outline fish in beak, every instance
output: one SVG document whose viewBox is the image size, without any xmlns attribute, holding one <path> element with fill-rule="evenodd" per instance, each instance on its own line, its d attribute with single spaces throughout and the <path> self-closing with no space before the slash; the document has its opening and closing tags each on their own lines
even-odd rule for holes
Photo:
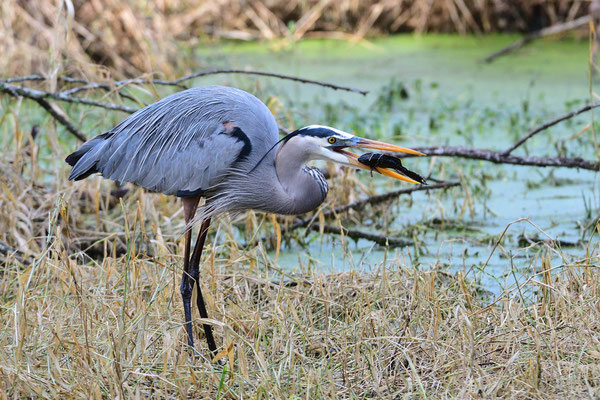
<svg viewBox="0 0 600 400">
<path fill-rule="evenodd" d="M 359 168 L 377 172 L 390 177 L 415 184 L 426 184 L 425 180 L 419 175 L 403 167 L 400 159 L 392 156 L 376 153 L 369 153 L 359 156 L 343 149 L 349 147 L 371 149 L 425 156 L 425 154 L 411 149 L 382 142 L 358 137 L 354 137 L 352 141 L 347 143 L 346 146 L 332 147 L 333 150 L 347 157 L 350 164 Z"/>
</svg>

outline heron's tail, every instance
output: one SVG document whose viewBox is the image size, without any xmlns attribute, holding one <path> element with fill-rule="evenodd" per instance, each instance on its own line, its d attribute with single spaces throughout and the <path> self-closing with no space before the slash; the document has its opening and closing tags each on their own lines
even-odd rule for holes
<svg viewBox="0 0 600 400">
<path fill-rule="evenodd" d="M 101 172 L 97 170 L 97 162 L 102 154 L 102 150 L 106 141 L 112 135 L 111 131 L 97 136 L 86 142 L 77 150 L 66 157 L 65 161 L 73 167 L 68 179 L 71 180 L 80 180 L 85 178 L 94 173 Z"/>
</svg>

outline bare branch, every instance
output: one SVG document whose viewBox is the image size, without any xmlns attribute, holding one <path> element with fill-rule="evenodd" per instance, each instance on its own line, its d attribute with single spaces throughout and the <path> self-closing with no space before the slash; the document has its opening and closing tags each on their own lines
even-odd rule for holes
<svg viewBox="0 0 600 400">
<path fill-rule="evenodd" d="M 56 93 L 22 87 L 8 84 L 0 79 L 0 92 L 8 93 L 14 96 L 22 96 L 34 100 L 50 98 L 57 100 L 66 102 L 84 104 L 116 111 L 121 111 L 127 113 L 133 113 L 139 109 L 108 103 L 85 98 L 70 97 L 60 93 Z"/>
<path fill-rule="evenodd" d="M 84 134 L 80 131 L 65 117 L 57 110 L 55 108 L 53 104 L 51 104 L 41 97 L 37 99 L 32 99 L 35 101 L 49 113 L 53 117 L 78 139 L 84 143 L 87 139 Z"/>
<path fill-rule="evenodd" d="M 101 83 L 90 81 L 80 78 L 76 78 L 65 76 L 58 76 L 57 80 L 69 83 L 79 83 L 84 85 L 80 86 L 60 92 L 61 95 L 68 96 L 84 91 L 96 89 L 101 89 L 107 91 L 111 91 L 116 87 L 118 92 L 121 96 L 137 102 L 134 98 L 120 91 L 119 87 L 125 86 L 129 84 L 155 84 L 160 85 L 175 86 L 184 89 L 188 88 L 184 85 L 167 81 L 147 79 L 137 78 L 111 82 L 112 83 Z M 4 83 L 16 83 L 30 81 L 44 81 L 48 79 L 47 77 L 40 75 L 29 75 L 31 76 L 18 77 L 6 79 Z"/>
<path fill-rule="evenodd" d="M 509 53 L 525 45 L 538 38 L 547 36 L 570 30 L 574 29 L 587 24 L 592 20 L 591 15 L 585 15 L 575 20 L 553 25 L 534 32 L 529 34 L 506 47 L 499 50 L 486 57 L 483 61 L 489 63 L 501 56 Z"/>
<path fill-rule="evenodd" d="M 187 89 L 183 82 L 200 77 L 218 74 L 242 74 L 263 76 L 295 81 L 303 83 L 317 85 L 329 88 L 335 90 L 342 90 L 367 95 L 368 91 L 358 89 L 334 84 L 326 82 L 302 78 L 294 76 L 253 70 L 227 69 L 213 69 L 215 70 L 201 71 L 186 75 L 175 80 L 149 79 L 136 78 L 127 80 L 115 81 L 114 86 L 124 86 L 130 84 L 149 84 L 171 86 L 175 86 L 183 89 Z M 88 90 L 97 89 L 110 90 L 114 87 L 106 83 L 89 82 L 83 79 L 77 78 L 73 78 L 61 76 L 57 79 L 72 83 L 84 83 L 85 85 L 70 89 L 61 93 L 62 95 L 70 96 L 79 92 Z M 12 78 L 5 81 L 7 83 L 30 81 L 40 81 L 48 79 L 40 75 L 32 75 L 32 76 Z"/>
<path fill-rule="evenodd" d="M 535 128 L 502 153 L 503 156 L 507 156 L 513 151 L 520 146 L 526 141 L 538 133 L 551 127 L 565 120 L 569 119 L 582 113 L 590 110 L 594 108 L 600 107 L 600 102 L 589 104 L 579 109 L 560 116 L 553 120 L 549 122 L 543 124 Z"/>
<path fill-rule="evenodd" d="M 452 187 L 459 186 L 461 182 L 452 181 L 447 182 L 443 182 L 431 185 L 422 185 L 411 187 L 412 188 L 401 189 L 383 194 L 369 197 L 337 208 L 324 214 L 325 218 L 326 217 L 332 214 L 338 214 L 353 209 L 359 209 L 368 204 L 375 205 L 400 196 L 405 194 L 409 194 L 420 191 L 427 191 L 439 189 L 444 189 Z"/>
<path fill-rule="evenodd" d="M 0 80 L 0 91 L 7 93 L 15 97 L 23 96 L 31 99 L 35 101 L 60 123 L 66 127 L 69 132 L 70 132 L 81 141 L 85 142 L 87 140 L 84 134 L 75 127 L 60 111 L 56 109 L 54 105 L 46 101 L 43 96 L 38 95 L 37 91 L 7 84 Z M 36 80 L 41 76 L 30 76 L 28 77 L 23 77 L 24 80 Z"/>
<path fill-rule="evenodd" d="M 402 189 L 380 195 L 372 196 L 366 198 L 337 208 L 322 214 L 325 218 L 342 213 L 351 209 L 358 209 L 368 204 L 378 204 L 402 195 L 420 191 L 426 191 L 438 189 L 443 189 L 458 186 L 460 182 L 443 182 L 433 185 L 421 185 L 406 189 Z M 363 239 L 370 240 L 385 247 L 386 241 L 391 246 L 405 246 L 412 245 L 411 242 L 379 235 L 372 234 L 354 230 L 348 230 L 344 228 L 344 234 L 355 239 Z M 321 226 L 314 224 L 315 220 L 315 215 L 312 218 L 300 219 L 287 228 L 282 228 L 280 233 L 284 234 L 299 228 L 307 227 L 309 229 L 319 231 Z M 333 226 L 324 226 L 324 232 L 331 233 L 340 234 L 340 229 Z M 267 241 L 268 237 L 263 237 L 261 241 Z"/>
<path fill-rule="evenodd" d="M 332 215 L 336 215 L 352 209 L 359 209 L 368 204 L 375 205 L 400 196 L 405 194 L 409 194 L 420 191 L 425 191 L 448 188 L 460 185 L 460 182 L 442 182 L 434 185 L 420 185 L 405 189 L 398 190 L 379 195 L 372 196 L 338 207 L 333 210 L 328 211 L 322 214 L 326 218 Z M 314 218 L 299 219 L 287 229 L 282 229 L 282 233 L 310 225 L 314 222 Z"/>
<path fill-rule="evenodd" d="M 326 82 L 301 78 L 293 76 L 268 72 L 251 70 L 227 69 L 214 69 L 216 70 L 202 71 L 184 76 L 173 81 L 160 81 L 163 82 L 173 82 L 179 84 L 185 81 L 208 75 L 223 74 L 240 74 L 257 75 L 289 80 L 326 87 L 335 90 L 341 90 L 358 93 L 364 96 L 369 93 L 366 91 L 349 87 L 337 85 Z"/>
<path fill-rule="evenodd" d="M 555 158 L 549 157 L 522 157 L 509 155 L 505 155 L 500 152 L 489 150 L 450 146 L 435 146 L 431 147 L 414 147 L 413 149 L 424 153 L 430 156 L 443 156 L 482 160 L 492 162 L 498 164 L 508 164 L 528 166 L 551 167 L 577 168 L 596 171 L 600 170 L 600 163 L 586 160 L 579 158 L 571 158 L 559 157 Z M 402 158 L 415 157 L 414 155 L 393 153 L 394 156 Z"/>
<path fill-rule="evenodd" d="M 258 71 L 227 69 L 218 69 L 216 70 L 204 71 L 184 76 L 173 81 L 154 79 L 144 79 L 138 78 L 119 81 L 115 81 L 112 86 L 106 83 L 88 82 L 83 79 L 63 76 L 56 78 L 69 83 L 85 83 L 84 85 L 57 93 L 11 85 L 8 83 L 13 83 L 29 81 L 42 81 L 48 79 L 40 75 L 34 75 L 14 78 L 10 78 L 5 81 L 0 80 L 0 91 L 15 96 L 22 96 L 34 100 L 50 113 L 57 121 L 63 125 L 80 140 L 85 140 L 85 136 L 44 98 L 50 98 L 60 101 L 83 104 L 132 114 L 138 109 L 131 107 L 84 98 L 71 97 L 78 92 L 95 89 L 111 90 L 115 87 L 124 86 L 130 84 L 150 84 L 174 86 L 185 89 L 183 82 L 196 78 L 209 75 L 231 73 L 248 74 L 273 77 L 323 86 L 336 90 L 344 90 L 365 95 L 369 92 L 320 81 L 310 80 L 292 76 Z M 134 101 L 129 95 L 122 93 L 117 89 L 119 95 Z"/>
</svg>

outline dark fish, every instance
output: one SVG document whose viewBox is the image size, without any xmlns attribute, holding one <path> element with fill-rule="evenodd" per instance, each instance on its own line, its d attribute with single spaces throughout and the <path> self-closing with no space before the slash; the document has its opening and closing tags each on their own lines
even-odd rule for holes
<svg viewBox="0 0 600 400">
<path fill-rule="evenodd" d="M 371 168 L 371 172 L 378 167 L 394 169 L 405 176 L 414 180 L 422 184 L 427 184 L 424 178 L 418 174 L 405 168 L 402 164 L 400 159 L 389 155 L 377 153 L 365 153 L 358 158 L 359 162 L 370 167 Z"/>
</svg>

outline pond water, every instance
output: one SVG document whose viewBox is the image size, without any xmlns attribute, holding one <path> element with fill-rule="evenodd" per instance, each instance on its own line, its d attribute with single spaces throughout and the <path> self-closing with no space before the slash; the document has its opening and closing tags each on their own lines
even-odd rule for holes
<svg viewBox="0 0 600 400">
<path fill-rule="evenodd" d="M 260 78 L 261 86 L 275 87 L 281 101 L 294 113 L 295 124 L 324 123 L 365 136 L 386 138 L 407 146 L 449 144 L 502 150 L 533 127 L 584 104 L 591 99 L 588 42 L 575 40 L 539 41 L 490 64 L 480 62 L 485 56 L 515 40 L 514 36 L 463 37 L 439 36 L 400 36 L 359 43 L 319 40 L 311 40 L 293 44 L 283 42 L 264 44 L 219 43 L 198 50 L 198 62 L 216 67 L 257 69 L 300 76 L 370 90 L 367 96 L 267 78 Z M 309 236 L 305 246 L 292 244 L 283 248 L 278 260 L 278 265 L 292 270 L 318 268 L 329 271 L 353 269 L 377 270 L 386 259 L 426 269 L 437 268 L 453 273 L 460 271 L 494 294 L 532 274 L 542 255 L 553 254 L 553 267 L 586 256 L 586 244 L 592 235 L 594 220 L 599 203 L 597 174 L 590 171 L 497 165 L 478 161 L 441 159 L 433 163 L 433 176 L 445 179 L 463 179 L 470 194 L 462 188 L 428 194 L 419 192 L 391 203 L 390 215 L 397 215 L 387 226 L 390 236 L 419 241 L 419 246 L 386 250 L 363 240 L 343 246 L 339 239 L 321 240 L 317 235 Z M 588 113 L 541 134 L 513 154 L 578 156 L 587 159 L 597 159 L 592 129 L 580 132 L 594 117 Z M 518 238 L 522 236 L 544 239 L 546 234 L 563 242 L 561 251 L 553 251 L 542 245 L 530 246 Z M 248 77 L 212 76 L 197 83 L 225 83 L 248 82 Z M 431 165 L 431 159 L 409 159 L 405 164 L 415 171 L 427 172 Z M 399 189 L 402 184 L 376 178 L 378 192 Z M 529 218 L 512 226 L 495 252 L 494 246 L 509 223 L 522 218 Z M 366 225 L 359 228 L 377 234 L 377 227 Z M 401 87 L 409 94 L 408 99 L 398 95 Z M 371 179 L 365 171 L 363 181 Z"/>
</svg>

